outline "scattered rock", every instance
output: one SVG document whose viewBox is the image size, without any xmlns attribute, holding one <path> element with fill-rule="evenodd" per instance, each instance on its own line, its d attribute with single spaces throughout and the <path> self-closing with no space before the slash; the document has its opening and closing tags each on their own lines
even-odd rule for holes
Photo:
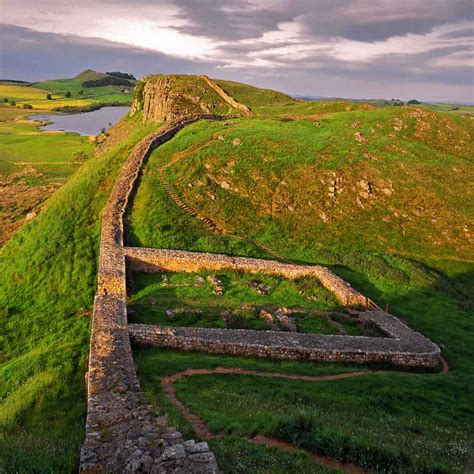
<svg viewBox="0 0 474 474">
<path fill-rule="evenodd" d="M 166 318 L 169 320 L 174 320 L 175 318 L 175 312 L 173 310 L 169 309 L 167 310 L 166 311 Z"/>
<path fill-rule="evenodd" d="M 223 294 L 223 285 L 222 281 L 218 279 L 215 275 L 210 275 L 206 278 L 210 283 L 213 289 L 213 293 L 218 296 L 222 296 Z"/>
<path fill-rule="evenodd" d="M 218 135 L 217 138 L 219 141 L 225 141 L 225 139 L 222 135 Z"/>
<path fill-rule="evenodd" d="M 251 280 L 248 284 L 249 287 L 255 289 L 258 294 L 261 295 L 267 295 L 270 291 L 271 288 L 267 286 L 262 283 L 255 280 Z"/>
<path fill-rule="evenodd" d="M 290 317 L 283 313 L 279 311 L 275 312 L 275 317 L 279 324 L 282 329 L 283 330 L 289 332 L 297 332 L 297 328 L 295 323 L 294 322 Z"/>
<path fill-rule="evenodd" d="M 33 211 L 27 214 L 25 218 L 25 222 L 27 222 L 35 218 L 37 214 L 35 213 L 37 212 Z"/>
<path fill-rule="evenodd" d="M 194 278 L 196 278 L 196 282 L 198 286 L 203 286 L 205 283 L 205 278 L 202 276 L 198 275 Z"/>
<path fill-rule="evenodd" d="M 366 143 L 367 141 L 367 139 L 360 133 L 362 132 L 355 132 L 354 135 L 355 140 L 359 143 Z"/>
<path fill-rule="evenodd" d="M 225 310 L 221 312 L 220 311 L 219 315 L 224 322 L 226 323 L 231 319 L 232 315 L 230 311 L 226 310 Z"/>
<path fill-rule="evenodd" d="M 241 141 L 239 138 L 235 138 L 234 140 L 233 138 L 232 144 L 235 146 L 240 146 L 242 142 Z"/>
</svg>

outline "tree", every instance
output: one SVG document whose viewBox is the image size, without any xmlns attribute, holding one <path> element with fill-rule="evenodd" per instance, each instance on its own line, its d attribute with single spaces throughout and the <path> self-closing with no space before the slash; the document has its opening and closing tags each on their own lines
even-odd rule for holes
<svg viewBox="0 0 474 474">
<path fill-rule="evenodd" d="M 6 97 L 2 99 L 3 104 L 4 103 L 8 103 L 8 99 Z"/>
<path fill-rule="evenodd" d="M 65 97 L 68 98 L 72 97 L 71 96 L 71 92 L 70 91 L 66 91 L 65 93 Z"/>
<path fill-rule="evenodd" d="M 418 105 L 422 103 L 423 102 L 421 102 L 416 99 L 412 99 L 408 101 L 408 104 L 411 105 Z"/>
<path fill-rule="evenodd" d="M 33 106 L 30 104 L 23 104 L 23 109 L 33 109 Z"/>
<path fill-rule="evenodd" d="M 51 94 L 48 93 L 46 96 L 47 101 L 48 100 L 52 100 L 52 98 Z"/>
<path fill-rule="evenodd" d="M 10 105 L 11 106 L 16 106 L 16 102 L 12 99 L 9 101 Z"/>
<path fill-rule="evenodd" d="M 78 95 L 83 95 L 84 91 L 81 89 L 80 91 L 79 89 Z"/>
</svg>

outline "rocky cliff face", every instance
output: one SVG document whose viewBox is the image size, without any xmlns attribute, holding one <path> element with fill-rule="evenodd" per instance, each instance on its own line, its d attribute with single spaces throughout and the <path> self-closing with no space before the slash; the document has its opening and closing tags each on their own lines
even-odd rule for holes
<svg viewBox="0 0 474 474">
<path fill-rule="evenodd" d="M 230 104 L 214 90 L 204 78 L 200 76 L 174 75 L 158 75 L 147 77 L 137 85 L 134 101 L 131 110 L 131 115 L 141 112 L 144 121 L 151 122 L 172 121 L 191 116 L 206 114 L 214 114 L 219 115 L 232 114 L 241 112 Z"/>
</svg>

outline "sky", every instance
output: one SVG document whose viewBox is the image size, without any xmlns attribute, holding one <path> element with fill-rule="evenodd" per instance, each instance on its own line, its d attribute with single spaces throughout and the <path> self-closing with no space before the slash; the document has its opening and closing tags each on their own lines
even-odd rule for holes
<svg viewBox="0 0 474 474">
<path fill-rule="evenodd" d="M 132 72 L 138 77 L 156 73 L 204 73 L 216 78 L 236 80 L 300 95 L 359 98 L 391 98 L 474 102 L 474 0 L 96 0 L 65 1 L 61 0 L 0 0 L 0 78 L 32 81 L 73 76 L 85 69 Z"/>
</svg>

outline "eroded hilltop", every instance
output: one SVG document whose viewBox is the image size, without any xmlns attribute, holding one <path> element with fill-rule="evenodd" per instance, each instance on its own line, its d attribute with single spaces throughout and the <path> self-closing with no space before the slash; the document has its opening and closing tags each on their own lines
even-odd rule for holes
<svg viewBox="0 0 474 474">
<path fill-rule="evenodd" d="M 149 122 L 175 121 L 187 117 L 196 116 L 205 114 L 224 115 L 251 116 L 253 112 L 244 104 L 239 102 L 225 92 L 223 88 L 216 82 L 205 76 L 171 75 L 154 75 L 146 78 L 138 84 L 131 110 L 131 114 L 141 113 L 143 120 Z"/>
</svg>

